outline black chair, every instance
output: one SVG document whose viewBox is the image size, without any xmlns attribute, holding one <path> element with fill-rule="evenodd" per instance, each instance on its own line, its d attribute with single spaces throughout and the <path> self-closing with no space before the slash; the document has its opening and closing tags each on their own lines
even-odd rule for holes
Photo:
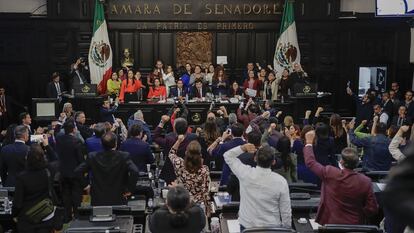
<svg viewBox="0 0 414 233">
<path fill-rule="evenodd" d="M 316 184 L 308 183 L 291 183 L 287 185 L 289 185 L 289 189 L 291 193 L 311 193 L 320 193 L 320 190 L 318 190 L 318 186 Z"/>
<path fill-rule="evenodd" d="M 388 176 L 389 172 L 390 171 L 369 171 L 365 172 L 365 175 L 369 177 L 370 179 L 371 177 L 371 180 L 375 182 L 375 181 L 379 181 L 384 179 Z"/>
<path fill-rule="evenodd" d="M 252 228 L 243 230 L 243 232 L 241 233 L 288 233 L 297 232 L 291 229 L 283 228 L 268 228 L 262 227 L 264 228 Z"/>
<path fill-rule="evenodd" d="M 318 232 L 321 233 L 371 233 L 382 233 L 383 231 L 376 226 L 372 225 L 356 225 L 336 224 L 326 224 L 323 226 L 319 227 Z"/>
<path fill-rule="evenodd" d="M 222 213 L 238 213 L 240 205 L 240 202 L 231 202 L 222 206 Z"/>
</svg>

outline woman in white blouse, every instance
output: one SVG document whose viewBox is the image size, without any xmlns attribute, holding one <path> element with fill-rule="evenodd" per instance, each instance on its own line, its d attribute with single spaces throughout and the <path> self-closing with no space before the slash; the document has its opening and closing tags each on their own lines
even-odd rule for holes
<svg viewBox="0 0 414 233">
<path fill-rule="evenodd" d="M 170 88 L 170 87 L 175 85 L 175 79 L 173 69 L 171 65 L 168 65 L 167 68 L 166 73 L 163 73 L 163 77 L 164 83 L 166 88 L 167 96 L 169 96 Z"/>
<path fill-rule="evenodd" d="M 213 64 L 210 64 L 208 67 L 208 69 L 206 69 L 205 82 L 210 86 L 212 85 L 213 77 L 213 76 L 215 72 L 215 68 Z"/>
</svg>

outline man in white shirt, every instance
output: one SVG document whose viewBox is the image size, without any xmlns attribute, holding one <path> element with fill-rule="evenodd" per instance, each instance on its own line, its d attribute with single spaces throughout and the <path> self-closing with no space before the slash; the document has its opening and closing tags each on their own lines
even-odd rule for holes
<svg viewBox="0 0 414 233">
<path fill-rule="evenodd" d="M 232 171 L 237 177 L 240 183 L 240 203 L 239 216 L 238 220 L 241 226 L 241 232 L 245 229 L 256 227 L 280 227 L 291 228 L 291 204 L 288 185 L 286 180 L 277 173 L 272 172 L 271 167 L 275 162 L 275 150 L 271 147 L 266 145 L 256 149 L 255 145 L 249 143 L 234 148 L 228 151 L 224 155 L 225 161 L 229 166 Z M 255 153 L 255 160 L 257 163 L 257 167 L 252 167 L 244 164 L 236 157 L 246 152 Z"/>
<path fill-rule="evenodd" d="M 378 104 L 374 105 L 374 115 L 378 116 L 379 118 L 379 122 L 388 125 L 389 118 L 389 114 L 388 116 L 387 112 L 384 112 L 382 107 Z"/>
</svg>

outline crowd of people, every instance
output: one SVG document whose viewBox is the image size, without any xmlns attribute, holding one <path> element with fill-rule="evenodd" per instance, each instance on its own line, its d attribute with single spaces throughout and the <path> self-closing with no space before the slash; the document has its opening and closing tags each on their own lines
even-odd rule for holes
<svg viewBox="0 0 414 233">
<path fill-rule="evenodd" d="M 105 100 L 100 108 L 101 120 L 86 124 L 85 112 L 73 110 L 70 103 L 65 103 L 59 118 L 44 128 L 32 129 L 30 113 L 20 113 L 20 123 L 8 126 L 1 139 L 0 169 L 2 185 L 16 187 L 12 214 L 17 217 L 19 232 L 42 232 L 53 227 L 53 216 L 35 225 L 27 219 L 26 212 L 37 201 L 48 195 L 48 185 L 51 175 L 59 173 L 61 200 L 65 210 L 64 221 L 68 222 L 78 216 L 77 208 L 81 205 L 83 192 L 91 195 L 91 205 L 124 205 L 135 190 L 135 186 L 139 173 L 147 171 L 147 165 L 155 162 L 154 151 L 158 149 L 162 151 L 160 159 L 165 161 L 159 176 L 170 186 L 166 206 L 156 211 L 150 218 L 151 232 L 200 232 L 206 223 L 204 215 L 210 216 L 210 170 L 221 171 L 220 185 L 226 185 L 233 201 L 240 201 L 239 219 L 241 230 L 254 227 L 292 227 L 292 211 L 288 184 L 296 182 L 314 183 L 321 188 L 321 199 L 316 219 L 319 224 L 356 224 L 373 223 L 371 217 L 378 214 L 379 205 L 372 188 L 372 181 L 363 173 L 370 171 L 389 171 L 408 156 L 404 148 L 408 147 L 413 138 L 410 127 L 414 118 L 413 91 L 407 91 L 403 97 L 397 83 L 393 83 L 390 92 L 380 93 L 370 89 L 360 100 L 348 87 L 347 92 L 357 103 L 356 117 L 349 122 L 337 114 L 326 113 L 322 107 L 304 112 L 304 119 L 295 119 L 276 108 L 270 103 L 281 95 L 288 95 L 289 80 L 296 75 L 305 75 L 298 65 L 293 76 L 287 70 L 280 76 L 261 68 L 257 73 L 253 63 L 249 63 L 243 80 L 245 89 L 254 89 L 268 101 L 262 106 L 250 97 L 241 103 L 236 112 L 230 112 L 223 106 L 209 112 L 201 125 L 189 125 L 187 120 L 189 116 L 183 99 L 163 116 L 157 126 L 149 126 L 142 111 L 138 110 L 125 122 L 115 116 L 118 100 L 112 107 L 110 101 Z M 177 80 L 170 65 L 165 71 L 161 61 L 157 61 L 155 69 L 144 82 L 140 72 L 118 70 L 108 82 L 108 94 L 125 102 L 138 99 L 137 90 L 148 92 L 148 98 L 190 95 L 197 98 L 202 97 L 212 87 L 212 92 L 230 95 L 243 95 L 236 82 L 229 84 L 222 66 L 209 66 L 205 74 L 199 65 L 193 69 L 189 64 L 178 69 L 182 71 Z M 404 228 L 407 222 L 396 221 L 393 212 L 384 212 L 386 229 L 391 232 Z M 58 74 L 54 74 L 54 79 L 59 83 Z M 55 88 L 62 90 L 59 84 L 54 84 Z"/>
<path fill-rule="evenodd" d="M 233 79 L 229 78 L 223 65 L 219 65 L 215 66 L 211 64 L 207 67 L 201 67 L 201 65 L 192 65 L 188 63 L 186 65 L 175 68 L 170 65 L 165 66 L 161 60 L 157 60 L 154 69 L 145 78 L 139 70 L 135 70 L 130 66 L 126 66 L 118 69 L 112 73 L 111 77 L 106 84 L 107 90 L 106 94 L 113 99 L 119 98 L 120 102 L 127 102 L 141 100 L 161 100 L 169 98 L 180 98 L 201 99 L 207 96 L 234 97 L 260 97 L 266 100 L 276 101 L 282 97 L 287 98 L 293 93 L 294 83 L 310 81 L 308 75 L 298 63 L 294 64 L 292 72 L 286 69 L 280 74 L 270 65 L 263 67 L 258 63 L 251 62 L 246 65 L 246 69 L 240 79 Z M 60 80 L 59 73 L 55 72 L 52 76 L 52 80 L 47 87 L 47 96 L 50 98 L 59 98 L 67 92 L 64 83 Z M 71 67 L 71 85 L 87 83 L 87 74 L 83 74 L 85 65 L 83 60 L 79 59 Z"/>
</svg>

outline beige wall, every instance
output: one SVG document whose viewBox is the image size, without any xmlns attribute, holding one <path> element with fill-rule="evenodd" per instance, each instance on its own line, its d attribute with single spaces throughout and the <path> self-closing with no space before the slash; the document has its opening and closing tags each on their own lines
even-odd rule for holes
<svg viewBox="0 0 414 233">
<path fill-rule="evenodd" d="M 343 12 L 349 12 L 368 13 L 375 13 L 375 0 L 341 0 L 341 9 L 339 9 Z"/>
<path fill-rule="evenodd" d="M 46 0 L 0 0 L 0 12 L 15 13 L 31 13 L 39 7 L 41 7 L 33 14 L 45 14 L 47 13 Z"/>
</svg>

